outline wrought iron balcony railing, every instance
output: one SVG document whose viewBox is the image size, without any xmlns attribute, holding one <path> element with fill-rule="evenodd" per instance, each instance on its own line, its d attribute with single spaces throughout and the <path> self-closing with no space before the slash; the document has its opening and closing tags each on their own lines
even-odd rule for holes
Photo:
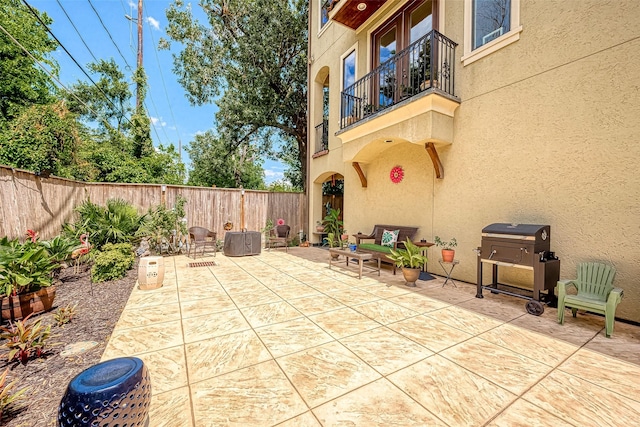
<svg viewBox="0 0 640 427">
<path fill-rule="evenodd" d="M 341 129 L 425 91 L 430 90 L 455 96 L 454 87 L 455 65 L 455 49 L 457 44 L 438 32 L 433 30 L 395 55 L 391 58 L 344 90 L 341 94 Z"/>
<path fill-rule="evenodd" d="M 328 149 L 328 120 L 324 118 L 323 122 L 315 127 L 316 135 L 315 149 L 314 154 L 329 150 Z"/>
</svg>

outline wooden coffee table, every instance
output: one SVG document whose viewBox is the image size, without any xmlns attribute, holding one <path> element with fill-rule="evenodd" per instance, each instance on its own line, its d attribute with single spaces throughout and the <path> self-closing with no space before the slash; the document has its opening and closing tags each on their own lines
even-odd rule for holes
<svg viewBox="0 0 640 427">
<path fill-rule="evenodd" d="M 340 249 L 336 248 L 330 248 L 329 251 L 330 254 L 329 261 L 329 267 L 331 269 L 332 263 L 339 262 L 337 257 L 334 259 L 331 255 L 334 254 L 341 255 L 345 256 L 346 260 L 346 266 L 348 266 L 350 258 L 358 261 L 359 267 L 359 274 L 358 278 L 361 279 L 362 275 L 363 265 L 364 261 L 369 260 L 373 258 L 373 254 L 369 253 L 352 252 L 351 250 Z M 378 256 L 377 261 L 377 267 L 371 266 L 365 266 L 368 268 L 379 271 L 377 272 L 380 277 L 380 259 Z"/>
</svg>

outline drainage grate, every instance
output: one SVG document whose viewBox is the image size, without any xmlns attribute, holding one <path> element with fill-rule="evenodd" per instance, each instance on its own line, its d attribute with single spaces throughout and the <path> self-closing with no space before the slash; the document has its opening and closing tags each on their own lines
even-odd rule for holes
<svg viewBox="0 0 640 427">
<path fill-rule="evenodd" d="M 204 262 L 194 262 L 188 263 L 188 267 L 201 267 L 216 266 L 217 264 L 213 261 L 208 261 Z"/>
</svg>

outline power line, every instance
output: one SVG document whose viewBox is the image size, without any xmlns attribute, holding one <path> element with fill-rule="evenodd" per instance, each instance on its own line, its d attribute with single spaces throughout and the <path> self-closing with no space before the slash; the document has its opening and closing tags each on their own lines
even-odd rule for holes
<svg viewBox="0 0 640 427">
<path fill-rule="evenodd" d="M 36 58 L 17 40 L 0 24 L 0 29 L 19 47 L 48 75 L 56 82 L 79 102 L 96 115 L 96 117 L 99 117 L 99 114 L 86 104 L 73 92 L 64 85 L 53 73 L 49 71 L 47 67 L 43 64 Z M 110 123 L 108 123 L 105 119 L 101 119 L 107 127 L 113 129 Z"/>
<path fill-rule="evenodd" d="M 118 109 L 118 108 L 112 101 L 106 93 L 95 83 L 91 77 L 86 71 L 71 54 L 55 35 L 47 25 L 43 21 L 35 10 L 28 4 L 26 0 L 21 0 L 27 7 L 34 16 L 51 36 L 53 37 L 58 44 L 78 67 L 82 72 L 100 92 L 104 97 L 105 99 L 115 110 L 120 112 L 127 122 L 133 126 L 133 125 L 125 115 L 123 111 Z"/>
<path fill-rule="evenodd" d="M 107 28 L 102 20 L 102 19 L 92 3 L 91 0 L 88 0 L 88 2 L 104 29 L 108 35 L 111 41 L 124 61 L 129 70 L 133 69 L 132 68 L 128 63 L 125 57 L 120 50 L 118 46 L 115 42 L 111 34 Z"/>
<path fill-rule="evenodd" d="M 160 116 L 158 112 L 158 110 L 154 101 L 153 96 L 152 98 L 150 91 L 149 94 L 149 99 L 150 99 L 153 106 L 158 120 L 160 120 Z M 166 138 L 169 143 L 170 139 L 167 134 L 165 129 L 164 126 L 161 126 L 161 127 Z M 161 142 L 159 136 L 158 137 L 158 141 Z M 158 135 L 157 129 L 156 131 L 156 135 Z M 153 126 L 155 130 L 155 123 Z"/>
<path fill-rule="evenodd" d="M 76 32 L 84 45 L 87 49 L 97 64 L 98 60 L 91 50 L 87 44 L 79 31 L 76 27 L 75 25 L 68 14 L 59 0 L 56 0 L 58 4 Z"/>
<path fill-rule="evenodd" d="M 154 124 L 153 126 L 152 126 L 158 140 L 160 143 L 160 137 L 156 128 Z M 148 111 L 148 107 L 146 107 L 146 103 L 145 104 L 145 108 L 147 108 Z M 154 107 L 155 109 L 155 104 Z M 157 111 L 156 112 L 157 114 Z M 150 124 L 151 126 L 151 123 Z"/>
</svg>

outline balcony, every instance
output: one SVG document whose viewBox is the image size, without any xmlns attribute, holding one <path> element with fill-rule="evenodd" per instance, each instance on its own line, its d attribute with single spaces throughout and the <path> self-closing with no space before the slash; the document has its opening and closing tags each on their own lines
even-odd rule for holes
<svg viewBox="0 0 640 427">
<path fill-rule="evenodd" d="M 438 32 L 434 30 L 398 53 L 349 87 L 341 93 L 341 116 L 340 125 L 341 129 L 351 126 L 368 117 L 380 114 L 386 110 L 424 93 L 434 93 L 459 103 L 458 99 L 455 95 L 455 49 L 457 44 Z"/>
<path fill-rule="evenodd" d="M 321 124 L 315 126 L 315 149 L 313 157 L 318 157 L 327 153 L 328 153 L 328 120 L 324 119 Z"/>
<path fill-rule="evenodd" d="M 326 0 L 322 5 L 321 11 L 324 23 L 326 18 L 340 23 L 354 30 L 359 27 L 381 7 L 388 0 Z"/>
</svg>

